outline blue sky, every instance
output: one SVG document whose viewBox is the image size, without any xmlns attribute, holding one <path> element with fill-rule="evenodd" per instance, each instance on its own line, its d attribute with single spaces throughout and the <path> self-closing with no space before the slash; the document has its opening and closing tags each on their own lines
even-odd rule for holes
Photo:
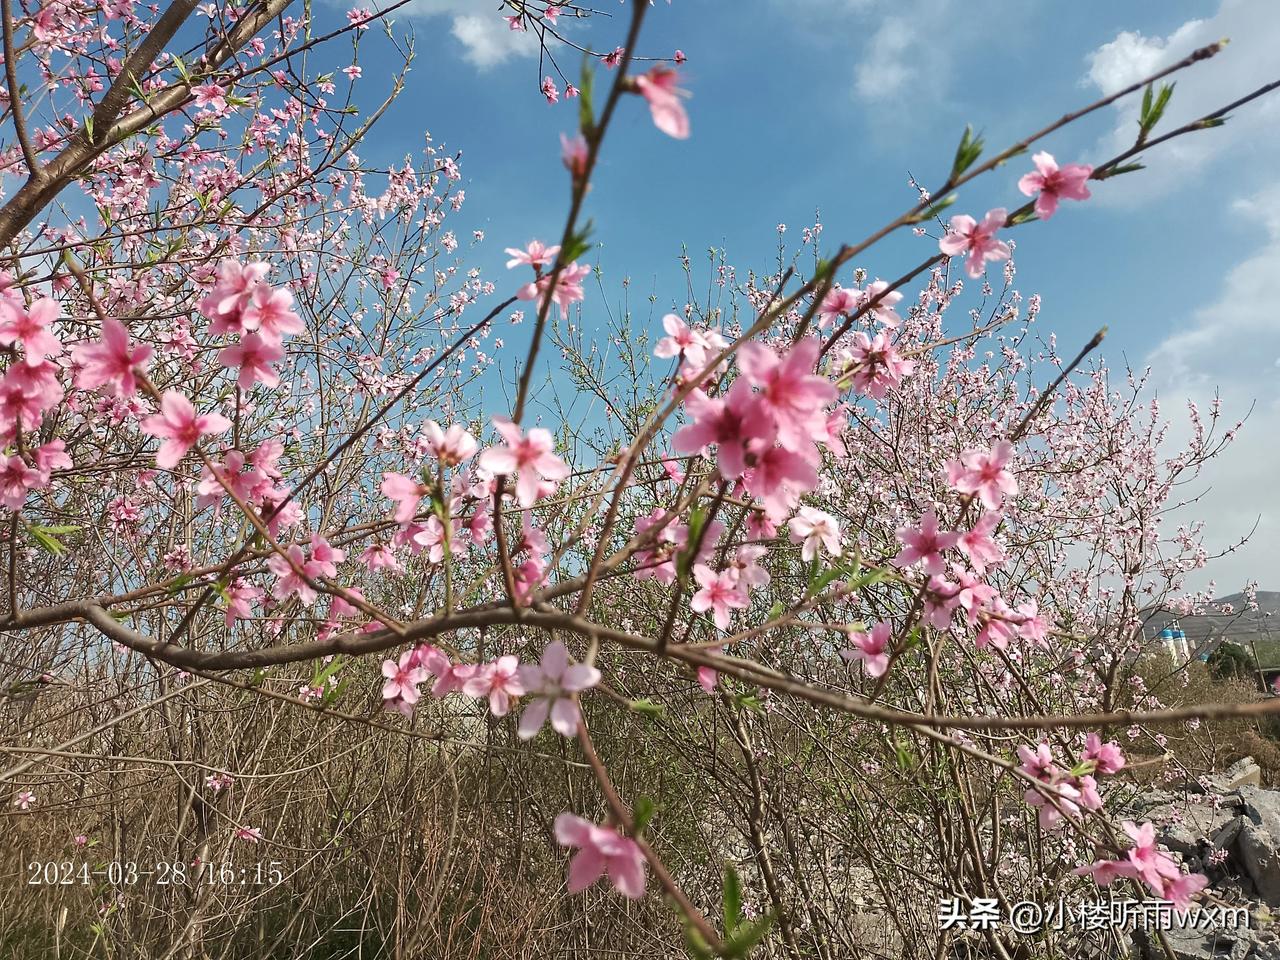
<svg viewBox="0 0 1280 960">
<path fill-rule="evenodd" d="M 684 242 L 695 256 L 709 246 L 724 247 L 737 268 L 770 269 L 779 221 L 799 232 L 821 210 L 825 249 L 866 234 L 912 202 L 908 170 L 927 184 L 941 180 L 966 122 L 983 131 L 992 147 L 1012 142 L 1043 123 L 1226 35 L 1233 41 L 1224 54 L 1181 75 L 1167 122 L 1183 122 L 1280 77 L 1280 23 L 1271 0 L 1060 5 L 1036 2 L 955 3 L 949 0 L 750 0 L 734 4 L 677 0 L 650 10 L 640 52 L 660 56 L 683 48 L 693 136 L 681 143 L 657 134 L 640 103 L 626 103 L 608 141 L 586 212 L 595 219 L 606 289 L 619 299 L 624 275 L 639 295 L 655 292 L 657 313 L 684 299 L 677 258 Z M 1280 366 L 1280 95 L 1240 110 L 1227 125 L 1150 153 L 1149 170 L 1098 185 L 1089 204 L 1067 204 L 1052 223 L 1018 230 L 1018 288 L 1043 295 L 1042 331 L 1056 331 L 1066 353 L 1105 323 L 1111 330 L 1103 352 L 1113 365 L 1156 363 L 1155 387 L 1172 417 L 1186 396 L 1204 403 L 1220 383 L 1228 417 L 1257 407 L 1236 448 L 1208 478 L 1209 493 L 1196 512 L 1211 521 L 1210 544 L 1223 543 L 1264 517 L 1256 542 L 1216 567 L 1226 593 L 1251 575 L 1280 590 L 1280 517 L 1269 489 L 1280 475 L 1276 389 Z M 452 223 L 460 236 L 477 227 L 488 235 L 475 261 L 502 284 L 501 247 L 559 236 L 569 186 L 559 161 L 558 134 L 574 126 L 573 104 L 544 105 L 537 91 L 538 63 L 485 0 L 416 0 L 397 26 L 416 30 L 418 55 L 405 95 L 361 151 L 367 161 L 392 161 L 418 151 L 424 128 L 462 156 L 467 203 Z M 1133 130 L 1133 106 L 1106 109 L 1044 143 L 1061 161 L 1105 159 Z M 956 210 L 1018 205 L 1015 181 L 1027 164 L 1022 158 L 964 191 Z M 862 263 L 873 275 L 895 277 L 937 248 L 906 233 L 876 248 Z M 574 38 L 605 50 L 620 42 L 629 10 L 608 0 L 593 23 L 575 26 Z M 366 61 L 360 92 L 371 99 L 380 93 L 377 66 Z M 560 65 L 576 80 L 580 57 L 566 51 Z"/>
</svg>

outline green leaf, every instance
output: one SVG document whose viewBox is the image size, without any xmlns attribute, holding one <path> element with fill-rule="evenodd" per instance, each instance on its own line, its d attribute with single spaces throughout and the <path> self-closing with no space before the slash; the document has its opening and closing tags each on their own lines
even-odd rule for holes
<svg viewBox="0 0 1280 960">
<path fill-rule="evenodd" d="M 82 528 L 76 527 L 49 527 L 30 524 L 25 527 L 28 533 L 42 549 L 55 556 L 63 556 L 66 552 L 66 548 L 55 534 L 73 532 Z"/>
<path fill-rule="evenodd" d="M 784 608 L 783 604 L 779 601 L 776 601 L 770 608 L 766 616 L 766 622 L 775 620 L 782 615 Z"/>
<path fill-rule="evenodd" d="M 682 581 L 688 580 L 696 553 L 696 549 L 702 539 L 702 532 L 708 517 L 708 513 L 705 507 L 698 505 L 691 512 L 686 539 L 686 547 L 677 556 L 677 572 Z"/>
<path fill-rule="evenodd" d="M 661 718 L 665 712 L 665 707 L 647 698 L 630 701 L 629 706 L 632 711 L 655 718 Z"/>
<path fill-rule="evenodd" d="M 723 892 L 722 896 L 725 930 L 730 934 L 738 928 L 742 921 L 742 890 L 740 878 L 731 861 L 725 861 L 723 871 Z"/>
<path fill-rule="evenodd" d="M 166 590 L 170 596 L 175 596 L 194 580 L 194 577 L 188 573 L 183 573 L 175 577 Z"/>
<path fill-rule="evenodd" d="M 887 577 L 887 573 L 883 569 L 875 568 L 863 574 L 851 578 L 848 583 L 848 587 L 851 593 L 876 584 Z"/>
<path fill-rule="evenodd" d="M 589 220 L 585 226 L 571 236 L 561 255 L 566 264 L 574 261 L 590 249 L 589 237 L 593 229 L 593 222 Z"/>
<path fill-rule="evenodd" d="M 956 152 L 949 180 L 954 181 L 960 177 L 978 158 L 981 154 L 984 146 L 984 141 L 981 135 L 974 135 L 971 125 L 967 125 Z"/>
<path fill-rule="evenodd" d="M 317 663 L 311 685 L 313 687 L 320 687 L 341 668 L 344 664 L 341 656 L 336 656 L 327 664 Z"/>
<path fill-rule="evenodd" d="M 633 820 L 635 831 L 641 833 L 652 819 L 657 810 L 655 802 L 649 796 L 641 796 L 636 801 L 633 807 Z"/>
<path fill-rule="evenodd" d="M 1120 165 L 1115 167 L 1104 169 L 1097 178 L 1100 179 L 1108 179 L 1112 177 L 1139 171 L 1145 169 L 1145 165 L 1141 163 L 1135 162 L 1130 164 Z"/>
<path fill-rule="evenodd" d="M 743 922 L 735 930 L 728 934 L 722 945 L 721 956 L 727 958 L 744 958 L 765 937 L 772 924 L 772 916 L 767 915 L 756 920 Z"/>
<path fill-rule="evenodd" d="M 907 773 L 911 771 L 915 765 L 915 759 L 908 743 L 905 740 L 895 739 L 894 745 L 897 765 L 902 772 Z"/>
<path fill-rule="evenodd" d="M 1144 92 L 1142 107 L 1139 120 L 1139 142 L 1143 141 L 1159 122 L 1163 115 L 1171 98 L 1175 83 L 1161 84 L 1159 92 L 1153 96 L 1152 85 L 1148 85 Z"/>
<path fill-rule="evenodd" d="M 922 210 L 908 218 L 907 223 L 919 223 L 931 220 L 937 217 L 940 213 L 954 204 L 958 198 L 957 194 L 952 193 L 945 196 L 941 199 L 932 202 Z"/>
<path fill-rule="evenodd" d="M 327 707 L 338 701 L 346 691 L 350 683 L 351 677 L 345 677 L 334 686 L 326 690 L 321 699 L 321 705 Z"/>
<path fill-rule="evenodd" d="M 757 694 L 738 694 L 734 699 L 736 704 L 741 708 L 755 712 L 759 712 L 763 706 L 763 702 Z"/>
<path fill-rule="evenodd" d="M 686 950 L 693 960 L 713 960 L 715 954 L 694 925 L 686 919 L 685 926 L 685 932 Z"/>
</svg>

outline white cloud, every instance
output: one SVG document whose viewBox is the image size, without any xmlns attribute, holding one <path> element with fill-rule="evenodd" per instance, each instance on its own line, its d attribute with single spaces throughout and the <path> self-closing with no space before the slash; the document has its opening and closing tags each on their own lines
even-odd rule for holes
<svg viewBox="0 0 1280 960">
<path fill-rule="evenodd" d="M 1180 60 L 1194 50 L 1227 37 L 1231 43 L 1210 61 L 1194 65 L 1171 78 L 1177 85 L 1169 107 L 1155 135 L 1210 113 L 1275 79 L 1275 51 L 1280 45 L 1280 20 L 1273 0 L 1223 0 L 1213 17 L 1187 21 L 1166 37 L 1150 37 L 1126 30 L 1090 54 L 1084 84 L 1108 95 Z M 1162 144 L 1142 175 L 1124 180 L 1124 190 L 1098 191 L 1102 202 L 1133 203 L 1160 195 L 1191 180 L 1221 154 L 1244 143 L 1265 162 L 1274 163 L 1280 155 L 1280 98 L 1272 95 L 1248 105 L 1222 128 L 1193 133 Z M 1098 160 L 1130 148 L 1136 136 L 1141 97 L 1133 94 L 1114 106 L 1115 126 L 1097 145 Z"/>
<path fill-rule="evenodd" d="M 414 0 L 396 12 L 395 16 L 407 16 L 415 20 L 434 21 L 447 18 L 449 22 L 449 33 L 460 45 L 460 52 L 463 58 L 480 70 L 486 70 L 513 57 L 528 57 L 538 54 L 539 46 L 535 33 L 510 30 L 496 3 L 481 2 L 481 0 Z M 333 0 L 348 5 L 345 0 Z"/>
<path fill-rule="evenodd" d="M 914 77 L 917 71 L 908 55 L 920 38 L 908 21 L 899 17 L 889 17 L 882 22 L 866 46 L 855 71 L 855 91 L 863 100 L 884 100 L 898 95 Z"/>
<path fill-rule="evenodd" d="M 493 12 L 479 15 L 453 15 L 451 34 L 465 46 L 465 58 L 481 70 L 487 69 L 513 56 L 533 56 L 540 49 L 534 33 L 513 31 L 508 28 L 506 21 Z M 459 4 L 469 9 L 474 9 L 474 4 Z"/>
<path fill-rule="evenodd" d="M 1179 522 L 1198 517 L 1206 521 L 1207 545 L 1218 550 L 1245 535 L 1258 523 L 1253 539 L 1240 550 L 1211 564 L 1207 574 L 1216 580 L 1225 594 L 1235 591 L 1248 579 L 1258 579 L 1263 589 L 1280 589 L 1280 498 L 1275 491 L 1280 479 L 1280 314 L 1280 186 L 1280 182 L 1234 206 L 1241 217 L 1265 227 L 1269 238 L 1258 250 L 1226 275 L 1219 296 L 1211 303 L 1195 311 L 1188 326 L 1166 338 L 1148 357 L 1163 406 L 1170 415 L 1183 399 L 1194 400 L 1206 416 L 1215 390 L 1221 393 L 1224 429 L 1254 409 L 1235 442 L 1206 468 L 1200 486 L 1209 488 L 1203 499 L 1181 512 Z"/>
</svg>

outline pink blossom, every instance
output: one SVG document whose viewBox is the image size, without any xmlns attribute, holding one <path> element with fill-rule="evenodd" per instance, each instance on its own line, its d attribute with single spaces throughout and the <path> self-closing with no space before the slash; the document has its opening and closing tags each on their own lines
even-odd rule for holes
<svg viewBox="0 0 1280 960">
<path fill-rule="evenodd" d="M 554 104 L 558 102 L 559 98 L 559 93 L 553 77 L 545 76 L 541 84 L 541 89 L 544 96 L 549 104 Z"/>
<path fill-rule="evenodd" d="M 665 359 L 680 356 L 691 365 L 700 368 L 705 364 L 707 357 L 707 342 L 703 335 L 687 326 L 678 315 L 670 313 L 663 316 L 663 327 L 668 335 L 660 340 L 655 347 L 654 356 Z"/>
<path fill-rule="evenodd" d="M 539 496 L 539 480 L 558 482 L 569 475 L 569 469 L 561 459 L 553 453 L 554 443 L 551 434 L 544 428 L 532 428 L 526 436 L 518 426 L 506 418 L 494 417 L 494 426 L 505 441 L 505 445 L 489 448 L 482 453 L 478 462 L 482 468 L 504 476 L 518 473 L 516 488 L 517 501 L 526 508 L 532 505 Z"/>
<path fill-rule="evenodd" d="M 0 345 L 21 345 L 26 363 L 37 364 L 45 358 L 59 356 L 63 350 L 62 343 L 50 332 L 49 327 L 60 315 L 61 309 L 57 301 L 45 298 L 34 301 L 28 310 L 7 299 L 0 299 Z"/>
<path fill-rule="evenodd" d="M 130 346 L 128 331 L 119 320 L 108 318 L 103 322 L 101 340 L 77 345 L 72 350 L 72 359 L 79 367 L 75 374 L 75 385 L 81 389 L 88 390 L 103 387 L 108 395 L 133 396 L 137 389 L 137 375 L 145 370 L 153 353 L 152 347 L 145 345 Z"/>
<path fill-rule="evenodd" d="M 222 434 L 231 428 L 231 423 L 228 419 L 217 413 L 197 415 L 190 400 L 175 391 L 169 390 L 164 393 L 161 399 L 160 413 L 145 418 L 140 425 L 143 433 L 163 439 L 156 458 L 157 466 L 163 469 L 173 469 L 202 436 Z"/>
<path fill-rule="evenodd" d="M 237 619 L 247 619 L 251 617 L 251 603 L 263 595 L 262 589 L 237 578 L 223 591 L 223 595 L 226 627 L 231 628 Z"/>
<path fill-rule="evenodd" d="M 487 697 L 492 715 L 500 717 L 505 716 L 509 711 L 512 700 L 524 694 L 525 689 L 521 680 L 518 659 L 514 656 L 501 656 L 492 662 L 478 667 L 473 675 L 463 683 L 462 692 L 468 696 L 480 698 Z"/>
<path fill-rule="evenodd" d="M 589 156 L 589 150 L 588 145 L 583 135 L 579 134 L 569 137 L 562 133 L 560 137 L 561 141 L 561 155 L 562 163 L 575 180 L 585 175 Z"/>
<path fill-rule="evenodd" d="M 722 477 L 731 480 L 740 477 L 746 468 L 746 446 L 752 439 L 772 444 L 774 427 L 751 392 L 747 381 L 742 378 L 735 381 L 724 396 L 712 398 L 696 388 L 687 396 L 684 405 L 694 422 L 680 428 L 672 437 L 672 448 L 680 454 L 698 454 L 714 443 L 718 452 L 717 467 Z"/>
<path fill-rule="evenodd" d="M 283 600 L 295 594 L 304 605 L 311 605 L 317 597 L 316 591 L 308 581 L 311 575 L 306 569 L 307 565 L 306 557 L 302 547 L 297 544 L 290 544 L 285 551 L 285 556 L 274 553 L 267 560 L 268 569 L 277 579 L 272 588 L 272 595 L 278 600 Z"/>
<path fill-rule="evenodd" d="M 1093 166 L 1082 164 L 1068 164 L 1060 168 L 1052 155 L 1046 152 L 1038 152 L 1031 158 L 1037 170 L 1024 175 L 1018 182 L 1019 189 L 1026 196 L 1038 195 L 1035 204 L 1036 215 L 1043 220 L 1049 220 L 1056 210 L 1060 199 L 1084 200 L 1092 196 L 1086 185 L 1093 172 Z"/>
<path fill-rule="evenodd" d="M 717 574 L 705 565 L 698 564 L 693 567 L 694 576 L 700 588 L 691 598 L 690 607 L 694 612 L 703 613 L 711 609 L 715 624 L 721 630 L 727 630 L 732 617 L 731 609 L 744 609 L 749 606 L 749 599 L 734 573 L 727 570 Z"/>
<path fill-rule="evenodd" d="M 836 286 L 827 292 L 820 304 L 818 313 L 819 327 L 825 329 L 839 316 L 853 314 L 859 309 L 861 302 L 860 291 L 846 289 Z"/>
<path fill-rule="evenodd" d="M 212 321 L 210 332 L 217 334 L 242 332 L 242 312 L 252 296 L 270 270 L 270 266 L 263 262 L 240 263 L 234 260 L 226 259 L 218 265 L 214 286 L 199 304 L 199 311 Z"/>
<path fill-rule="evenodd" d="M 359 560 L 370 573 L 381 569 L 393 573 L 401 572 L 402 568 L 393 551 L 385 543 L 373 543 L 361 553 Z"/>
<path fill-rule="evenodd" d="M 767 585 L 770 581 L 770 574 L 758 563 L 768 552 L 767 547 L 762 544 L 744 544 L 737 549 L 732 559 L 729 570 L 733 572 L 739 583 L 749 590 Z"/>
<path fill-rule="evenodd" d="M 536 696 L 523 711 L 518 728 L 518 734 L 521 739 L 530 739 L 538 733 L 550 715 L 552 727 L 563 736 L 569 737 L 576 733 L 580 715 L 579 707 L 574 695 L 595 686 L 602 677 L 597 669 L 587 664 L 571 662 L 564 644 L 557 639 L 545 648 L 539 665 L 521 665 L 520 679 L 525 691 Z"/>
<path fill-rule="evenodd" d="M 989 568 L 1000 565 L 1006 558 L 1004 551 L 992 537 L 1002 518 L 1000 513 L 989 512 L 983 514 L 971 529 L 961 534 L 958 543 L 959 548 L 968 558 L 975 572 L 983 575 Z"/>
<path fill-rule="evenodd" d="M 901 323 L 901 318 L 893 308 L 903 299 L 903 294 L 896 290 L 890 291 L 888 282 L 877 280 L 868 285 L 863 296 L 863 302 L 868 304 L 875 301 L 868 311 L 870 316 L 888 328 L 897 328 Z"/>
<path fill-rule="evenodd" d="M 227 92 L 226 88 L 210 80 L 203 84 L 193 87 L 191 92 L 194 94 L 195 102 L 198 107 L 208 107 L 216 112 L 220 113 L 226 110 L 228 105 L 225 97 Z"/>
<path fill-rule="evenodd" d="M 459 424 L 453 424 L 445 431 L 433 420 L 428 420 L 423 427 L 429 451 L 445 467 L 455 466 L 471 458 L 477 450 L 476 440 Z"/>
<path fill-rule="evenodd" d="M 880 677 L 887 671 L 889 663 L 889 645 L 891 637 L 891 625 L 885 622 L 878 623 L 868 632 L 850 630 L 848 634 L 853 647 L 840 653 L 848 663 L 858 659 L 863 662 L 868 675 L 874 678 Z"/>
<path fill-rule="evenodd" d="M 1118 744 L 1113 741 L 1102 743 L 1097 733 L 1089 733 L 1086 739 L 1086 746 L 1083 756 L 1084 761 L 1094 761 L 1096 773 L 1107 775 L 1113 774 L 1124 768 L 1126 761 L 1122 751 Z"/>
<path fill-rule="evenodd" d="M 14 805 L 23 811 L 29 810 L 31 806 L 36 803 L 36 796 L 33 790 L 22 790 L 17 793 Z"/>
<path fill-rule="evenodd" d="M 618 892 L 631 899 L 642 898 L 645 888 L 645 856 L 635 841 L 623 836 L 614 828 L 597 826 L 575 815 L 565 812 L 558 815 L 554 824 L 555 835 L 559 845 L 578 849 L 569 866 L 568 892 L 575 895 L 590 886 L 606 873 Z"/>
<path fill-rule="evenodd" d="M 677 86 L 679 79 L 677 71 L 662 65 L 656 65 L 650 71 L 635 78 L 636 87 L 648 103 L 655 126 L 661 131 L 676 139 L 686 139 L 689 135 L 689 120 L 680 98 L 689 95 Z"/>
<path fill-rule="evenodd" d="M 818 482 L 816 467 L 808 456 L 788 450 L 780 446 L 773 446 L 756 455 L 754 463 L 744 475 L 743 486 L 751 496 L 760 498 L 766 511 L 770 517 L 780 521 L 795 507 L 801 494 L 815 489 Z"/>
<path fill-rule="evenodd" d="M 844 354 L 843 368 L 850 371 L 844 375 L 850 377 L 853 388 L 876 399 L 882 399 L 888 390 L 897 387 L 903 379 L 914 371 L 915 361 L 902 358 L 883 332 L 877 333 L 873 340 L 864 331 L 858 331 L 854 338 L 854 346 Z"/>
<path fill-rule="evenodd" d="M 242 320 L 245 330 L 259 330 L 264 338 L 279 344 L 285 335 L 301 333 L 305 330 L 305 325 L 301 319 L 292 309 L 294 298 L 289 290 L 282 288 L 273 288 L 266 284 L 259 284 L 253 291 L 248 303 L 243 309 Z"/>
<path fill-rule="evenodd" d="M 236 827 L 234 834 L 236 839 L 252 843 L 256 843 L 262 841 L 262 828 L 258 827 L 242 827 Z"/>
<path fill-rule="evenodd" d="M 560 308 L 562 315 L 573 303 L 582 301 L 585 297 L 581 281 L 592 272 L 588 265 L 579 265 L 576 261 L 563 267 L 558 276 L 553 290 L 550 284 L 555 273 L 549 273 L 539 277 L 535 281 L 520 288 L 517 292 L 517 298 L 524 300 L 533 300 L 537 298 L 541 305 L 548 296 Z"/>
<path fill-rule="evenodd" d="M 837 390 L 830 381 L 814 372 L 821 347 L 820 340 L 811 337 L 800 341 L 781 357 L 757 341 L 745 343 L 739 349 L 738 366 L 749 383 L 759 388 L 758 400 L 763 410 L 774 419 L 777 429 L 777 439 L 787 450 L 802 451 L 825 432 L 825 416 L 821 409 L 836 398 Z"/>
<path fill-rule="evenodd" d="M 818 555 L 819 545 L 825 546 L 827 553 L 834 557 L 839 557 L 841 553 L 840 530 L 835 518 L 825 512 L 806 506 L 801 506 L 797 515 L 790 520 L 789 525 L 791 543 L 803 543 L 801 555 L 806 562 L 813 561 Z"/>
<path fill-rule="evenodd" d="M 383 494 L 397 503 L 393 516 L 396 523 L 403 524 L 409 523 L 415 515 L 421 498 L 429 493 L 429 488 L 402 474 L 391 472 L 384 472 L 380 489 Z"/>
<path fill-rule="evenodd" d="M 1007 467 L 1013 456 L 1013 445 L 1005 440 L 1000 440 L 988 450 L 968 450 L 957 460 L 949 461 L 946 466 L 948 483 L 955 490 L 963 494 L 976 495 L 984 507 L 990 510 L 999 509 L 1005 495 L 1015 495 L 1018 491 L 1018 483 Z"/>
<path fill-rule="evenodd" d="M 1007 259 L 1011 252 L 1007 244 L 994 238 L 997 231 L 1004 227 L 1008 212 L 1003 207 L 988 211 L 981 223 L 966 215 L 957 215 L 951 219 L 949 231 L 939 243 L 940 252 L 950 257 L 964 254 L 967 258 L 966 268 L 969 276 L 975 279 L 982 276 L 986 261 L 998 261 Z"/>
<path fill-rule="evenodd" d="M 505 263 L 508 269 L 523 265 L 532 266 L 536 271 L 549 266 L 554 262 L 555 255 L 559 252 L 559 245 L 547 246 L 537 239 L 531 241 L 524 250 L 516 248 L 506 248 L 505 252 L 512 257 Z"/>
<path fill-rule="evenodd" d="M 1130 863 L 1126 860 L 1108 860 L 1104 859 L 1071 871 L 1078 876 L 1091 875 L 1099 887 L 1107 887 L 1118 878 L 1136 878 L 1136 872 Z"/>
<path fill-rule="evenodd" d="M 383 700 L 399 700 L 410 706 L 417 703 L 420 697 L 418 685 L 426 680 L 430 673 L 417 663 L 419 659 L 414 649 L 403 653 L 398 660 L 388 659 L 382 662 L 381 672 L 385 680 L 382 690 Z"/>
<path fill-rule="evenodd" d="M 30 491 L 47 485 L 47 481 L 38 470 L 30 466 L 17 454 L 7 456 L 0 453 L 0 503 L 13 512 L 21 509 Z"/>
<path fill-rule="evenodd" d="M 940 532 L 936 512 L 931 509 L 922 518 L 918 528 L 899 528 L 896 535 L 905 548 L 894 558 L 894 564 L 905 568 L 919 563 L 927 575 L 941 574 L 946 570 L 942 552 L 955 546 L 959 539 L 959 534 L 954 532 Z"/>
<path fill-rule="evenodd" d="M 279 376 L 271 364 L 284 357 L 284 351 L 278 342 L 263 338 L 258 332 L 254 331 L 243 335 L 238 343 L 224 347 L 218 354 L 219 365 L 225 367 L 240 367 L 237 382 L 241 390 L 250 390 L 255 382 L 262 382 L 268 389 L 279 385 Z"/>
</svg>

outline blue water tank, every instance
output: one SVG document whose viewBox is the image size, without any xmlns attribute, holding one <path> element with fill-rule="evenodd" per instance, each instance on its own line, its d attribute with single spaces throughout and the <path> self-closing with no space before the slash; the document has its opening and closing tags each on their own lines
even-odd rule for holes
<svg viewBox="0 0 1280 960">
<path fill-rule="evenodd" d="M 1158 639 L 1165 640 L 1170 640 L 1174 638 L 1174 634 L 1173 630 L 1169 628 L 1165 628 L 1160 633 Z"/>
</svg>

